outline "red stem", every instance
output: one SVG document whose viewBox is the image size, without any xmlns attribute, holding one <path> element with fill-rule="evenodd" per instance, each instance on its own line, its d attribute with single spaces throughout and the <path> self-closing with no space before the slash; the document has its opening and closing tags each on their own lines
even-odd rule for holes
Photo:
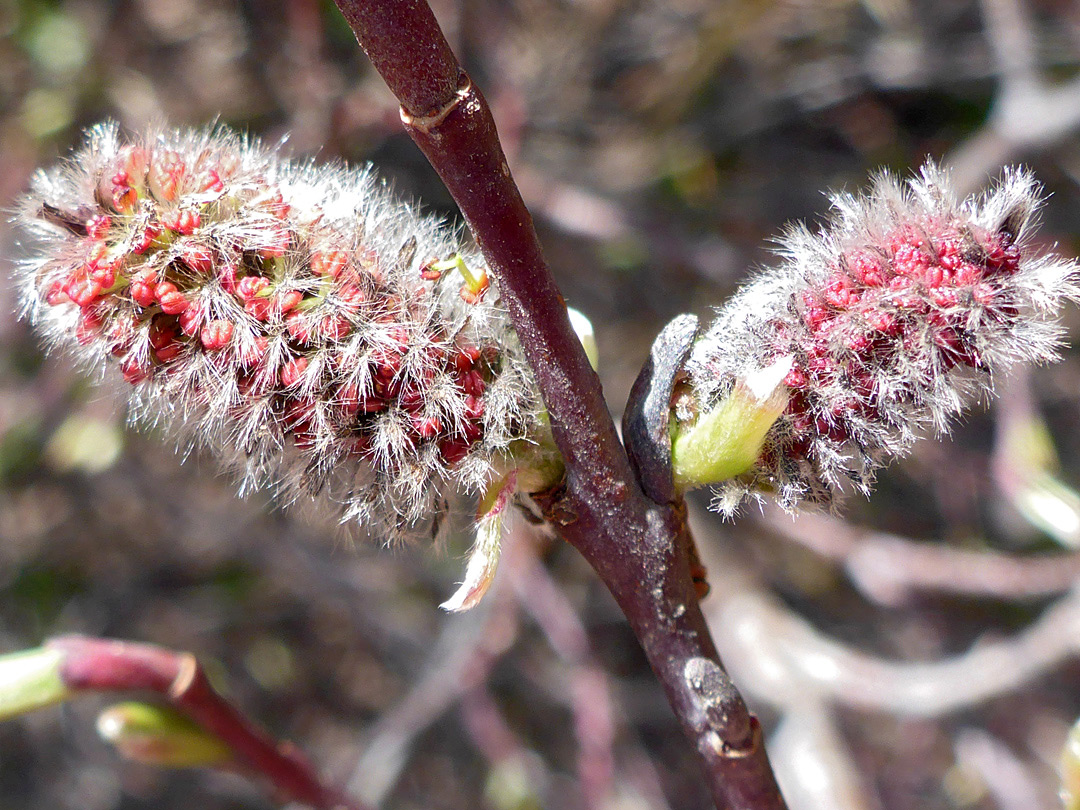
<svg viewBox="0 0 1080 810">
<path fill-rule="evenodd" d="M 292 743 L 276 741 L 247 719 L 215 691 L 194 656 L 151 645 L 67 635 L 50 641 L 47 645 L 64 653 L 60 676 L 71 690 L 101 692 L 124 691 L 148 691 L 162 697 L 228 746 L 239 762 L 265 777 L 286 800 L 300 802 L 321 810 L 365 810 L 364 806 L 324 784 L 306 759 Z"/>
<path fill-rule="evenodd" d="M 717 655 L 700 611 L 690 575 L 691 542 L 680 505 L 651 501 L 643 492 L 615 430 L 598 379 L 570 325 L 564 303 L 545 262 L 529 214 L 510 173 L 487 102 L 458 63 L 425 0 L 335 0 L 366 53 L 402 105 L 401 114 L 406 129 L 443 179 L 477 240 L 533 370 L 551 420 L 553 437 L 566 462 L 567 478 L 562 488 L 539 499 L 546 516 L 592 565 L 623 609 L 688 736 L 699 750 L 717 808 L 775 810 L 784 806 L 761 743 L 760 729 L 720 668 Z"/>
</svg>

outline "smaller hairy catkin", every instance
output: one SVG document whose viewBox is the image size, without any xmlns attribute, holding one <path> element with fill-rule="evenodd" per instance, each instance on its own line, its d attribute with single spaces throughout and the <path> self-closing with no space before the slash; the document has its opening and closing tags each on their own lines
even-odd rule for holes
<svg viewBox="0 0 1080 810">
<path fill-rule="evenodd" d="M 482 491 L 549 439 L 533 377 L 477 254 L 444 224 L 394 197 L 370 171 L 292 163 L 273 150 L 220 128 L 200 131 L 158 130 L 126 142 L 112 124 L 91 129 L 83 146 L 66 162 L 38 173 L 16 216 L 26 242 L 18 273 L 24 310 L 53 346 L 68 351 L 86 367 L 127 380 L 135 415 L 173 430 L 184 445 L 206 447 L 240 475 L 244 488 L 270 487 L 290 501 L 303 493 L 320 494 L 339 509 L 342 520 L 357 522 L 393 541 L 433 533 L 446 513 L 445 495 Z"/>
<path fill-rule="evenodd" d="M 1037 249 L 1031 240 L 1041 188 L 1027 171 L 1012 169 L 985 195 L 959 200 L 951 189 L 948 173 L 928 163 L 917 177 L 903 183 L 887 173 L 879 176 L 864 195 L 834 195 L 832 218 L 819 233 L 798 225 L 779 240 L 781 264 L 758 274 L 727 303 L 695 347 L 688 365 L 691 389 L 676 406 L 683 440 L 675 448 L 693 445 L 689 432 L 702 415 L 736 395 L 770 410 L 762 443 L 751 448 L 750 467 L 719 483 L 717 507 L 731 515 L 745 498 L 772 492 L 786 509 L 804 503 L 830 506 L 846 488 L 869 492 L 877 468 L 905 452 L 927 427 L 942 433 L 968 400 L 992 390 L 994 376 L 1015 363 L 1053 360 L 1062 334 L 1055 317 L 1064 299 L 1078 297 L 1078 264 Z"/>
</svg>

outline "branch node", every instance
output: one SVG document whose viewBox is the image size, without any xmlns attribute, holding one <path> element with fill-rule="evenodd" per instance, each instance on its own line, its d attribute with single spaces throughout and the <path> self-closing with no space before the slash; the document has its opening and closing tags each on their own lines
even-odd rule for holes
<svg viewBox="0 0 1080 810">
<path fill-rule="evenodd" d="M 742 745 L 736 746 L 727 741 L 716 731 L 710 731 L 704 736 L 703 742 L 714 755 L 731 760 L 738 759 L 748 759 L 758 754 L 763 741 L 761 725 L 756 718 L 751 716 L 750 736 Z"/>
<path fill-rule="evenodd" d="M 460 77 L 459 84 L 452 97 L 442 106 L 436 110 L 424 115 L 415 115 L 408 111 L 403 104 L 400 108 L 400 116 L 404 126 L 408 129 L 416 130 L 425 134 L 430 134 L 453 112 L 474 94 L 473 85 L 468 75 L 462 72 Z"/>
<path fill-rule="evenodd" d="M 532 493 L 531 498 L 543 519 L 554 525 L 565 527 L 577 522 L 579 516 L 572 500 L 568 494 L 565 480 L 543 493 Z"/>
<path fill-rule="evenodd" d="M 687 660 L 683 670 L 683 675 L 702 713 L 707 729 L 719 735 L 721 748 L 717 751 L 731 757 L 733 751 L 740 751 L 745 755 L 753 751 L 753 727 L 743 700 L 726 672 L 714 661 L 700 656 Z"/>
</svg>

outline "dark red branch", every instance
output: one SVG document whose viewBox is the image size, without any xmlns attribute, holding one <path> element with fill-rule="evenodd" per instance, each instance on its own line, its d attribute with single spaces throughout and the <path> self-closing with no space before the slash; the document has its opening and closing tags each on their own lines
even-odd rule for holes
<svg viewBox="0 0 1080 810">
<path fill-rule="evenodd" d="M 110 692 L 147 691 L 162 697 L 228 746 L 239 763 L 266 778 L 284 799 L 300 802 L 321 810 L 364 810 L 363 806 L 342 793 L 323 784 L 311 765 L 293 744 L 276 741 L 248 720 L 213 689 L 202 668 L 190 653 L 178 653 L 157 646 L 68 635 L 50 641 L 47 646 L 65 653 L 60 675 L 68 688 L 79 691 Z"/>
<path fill-rule="evenodd" d="M 433 114 L 452 97 L 459 83 L 460 68 L 456 58 L 442 34 L 425 0 L 392 0 L 380 5 L 372 5 L 360 2 L 339 2 L 338 6 L 373 64 L 405 109 L 415 116 Z M 402 59 L 395 55 L 404 48 L 409 50 L 408 59 Z"/>
<path fill-rule="evenodd" d="M 612 423 L 599 381 L 568 321 L 565 305 L 544 260 L 530 216 L 513 181 L 487 103 L 456 60 L 425 0 L 336 0 L 366 53 L 401 103 L 404 126 L 447 185 L 481 248 L 537 379 L 567 471 L 565 485 L 539 500 L 546 516 L 595 568 L 626 614 L 683 727 L 701 753 L 717 807 L 748 810 L 784 807 L 760 741 L 760 730 L 732 686 L 718 693 L 714 670 L 700 665 L 702 659 L 723 673 L 701 614 L 690 575 L 691 544 L 680 507 L 655 503 L 644 494 Z"/>
<path fill-rule="evenodd" d="M 536 496 L 539 505 L 565 538 L 591 562 L 614 595 L 639 640 L 684 731 L 701 755 L 708 784 L 718 808 L 737 810 L 777 810 L 784 807 L 763 744 L 760 726 L 719 664 L 714 645 L 700 608 L 689 563 L 693 541 L 685 522 L 685 508 L 654 504 L 645 515 L 646 531 L 631 548 L 624 546 L 615 553 L 606 545 L 612 541 L 611 528 L 589 511 L 573 514 L 566 491 Z"/>
</svg>

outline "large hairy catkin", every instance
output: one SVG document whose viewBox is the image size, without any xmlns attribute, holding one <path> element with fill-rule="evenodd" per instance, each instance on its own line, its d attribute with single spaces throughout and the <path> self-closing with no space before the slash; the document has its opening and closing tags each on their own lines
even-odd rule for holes
<svg viewBox="0 0 1080 810">
<path fill-rule="evenodd" d="M 392 540 L 431 533 L 445 514 L 443 499 L 449 492 L 482 491 L 516 466 L 512 459 L 543 442 L 546 428 L 532 376 L 478 256 L 442 223 L 393 197 L 371 172 L 288 162 L 278 152 L 219 128 L 200 131 L 158 130 L 125 143 L 113 125 L 91 129 L 84 145 L 65 163 L 37 174 L 17 216 L 27 241 L 19 272 L 23 307 L 53 346 L 67 350 L 85 365 L 126 379 L 136 414 L 173 430 L 184 443 L 208 448 L 239 474 L 245 488 L 269 486 L 289 500 L 305 493 L 325 495 L 345 520 L 357 522 Z"/>
<path fill-rule="evenodd" d="M 967 401 L 992 389 L 994 375 L 1015 363 L 1053 360 L 1062 333 L 1055 317 L 1064 299 L 1077 297 L 1078 265 L 1035 248 L 1031 239 L 1040 188 L 1027 171 L 1009 169 L 997 186 L 984 195 L 961 200 L 951 191 L 948 174 L 930 163 L 908 183 L 883 173 L 864 195 L 834 195 L 832 219 L 818 233 L 798 225 L 780 239 L 780 265 L 760 273 L 718 312 L 718 317 L 696 345 L 688 366 L 691 389 L 677 405 L 680 423 L 676 449 L 694 450 L 690 433 L 701 415 L 732 398 L 758 404 L 768 415 L 762 440 L 752 446 L 749 466 L 718 485 L 718 508 L 730 515 L 744 499 L 772 492 L 786 509 L 804 503 L 830 505 L 844 489 L 869 491 L 876 469 L 909 449 L 914 439 L 928 427 L 941 432 Z M 743 405 L 732 413 L 754 416 L 754 408 Z"/>
</svg>

